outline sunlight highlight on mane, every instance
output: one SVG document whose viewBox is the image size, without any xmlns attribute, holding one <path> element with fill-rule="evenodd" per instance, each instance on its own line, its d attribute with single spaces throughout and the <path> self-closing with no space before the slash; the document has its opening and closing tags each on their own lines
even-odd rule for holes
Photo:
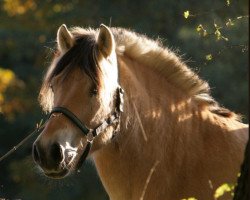
<svg viewBox="0 0 250 200">
<path fill-rule="evenodd" d="M 143 35 L 138 34 L 124 29 L 119 28 L 117 29 L 112 29 L 113 33 L 115 37 L 117 48 L 117 53 L 122 53 L 134 59 L 140 63 L 148 67 L 152 67 L 158 71 L 166 77 L 167 81 L 191 96 L 194 96 L 202 94 L 209 94 L 210 89 L 207 83 L 199 78 L 192 70 L 187 67 L 175 53 L 171 51 L 167 48 L 162 47 L 161 41 L 155 41 L 150 39 Z M 212 101 L 211 96 L 208 100 Z M 208 99 L 209 95 L 206 96 Z M 198 99 L 201 100 L 201 98 Z"/>
<path fill-rule="evenodd" d="M 167 48 L 163 47 L 162 43 L 158 40 L 155 41 L 145 36 L 123 28 L 110 28 L 114 36 L 116 44 L 116 53 L 121 56 L 124 55 L 147 67 L 153 68 L 157 72 L 165 77 L 167 82 L 168 82 L 180 90 L 187 95 L 199 105 L 203 105 L 208 106 L 210 111 L 216 114 L 226 117 L 232 117 L 236 119 L 236 120 L 240 120 L 240 117 L 232 112 L 219 106 L 217 102 L 210 96 L 210 88 L 207 82 L 199 78 L 199 76 L 189 68 L 187 66 L 174 52 Z M 69 30 L 75 39 L 79 39 L 83 38 L 88 35 L 92 35 L 97 39 L 98 34 L 99 30 L 90 29 L 85 29 L 78 27 L 74 27 Z M 43 103 L 46 108 L 46 99 L 45 98 Z M 48 91 L 48 87 L 46 90 L 43 87 L 41 91 Z M 49 74 L 53 70 L 48 70 Z M 48 74 L 45 76 L 48 77 Z"/>
<path fill-rule="evenodd" d="M 209 110 L 214 113 L 222 116 L 227 117 L 233 118 L 238 121 L 241 121 L 241 116 L 234 113 L 227 109 L 220 107 L 218 103 L 210 95 L 210 88 L 207 82 L 199 78 L 199 76 L 189 68 L 187 66 L 174 52 L 167 48 L 163 46 L 159 39 L 155 41 L 150 39 L 144 35 L 139 34 L 122 28 L 111 28 L 115 38 L 116 44 L 116 53 L 119 55 L 125 55 L 142 64 L 147 67 L 151 67 L 157 71 L 161 74 L 165 76 L 168 82 L 181 90 L 196 102 L 199 104 L 209 106 Z"/>
<path fill-rule="evenodd" d="M 197 101 L 204 101 L 209 103 L 214 102 L 213 98 L 209 94 L 210 90 L 209 86 L 206 81 L 202 80 L 190 69 L 181 60 L 176 54 L 167 48 L 164 48 L 160 42 L 152 40 L 145 36 L 122 28 L 110 28 L 114 36 L 116 44 L 116 53 L 119 55 L 125 55 L 148 67 L 152 67 L 156 70 L 162 74 L 167 78 L 168 82 L 174 85 L 181 90 L 191 96 L 197 97 Z M 90 34 L 98 35 L 98 31 L 91 29 L 84 29 L 79 27 L 75 27 L 71 29 L 72 35 L 77 38 Z"/>
</svg>

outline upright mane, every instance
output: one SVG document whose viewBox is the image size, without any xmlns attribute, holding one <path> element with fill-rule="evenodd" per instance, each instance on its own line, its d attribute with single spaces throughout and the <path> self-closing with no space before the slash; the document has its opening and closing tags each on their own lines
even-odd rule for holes
<svg viewBox="0 0 250 200">
<path fill-rule="evenodd" d="M 162 43 L 158 40 L 152 40 L 145 36 L 123 28 L 111 28 L 116 44 L 116 53 L 119 55 L 125 55 L 134 60 L 142 64 L 146 67 L 150 67 L 157 71 L 166 78 L 167 81 L 174 86 L 179 89 L 200 105 L 208 106 L 210 111 L 225 117 L 233 117 L 237 120 L 240 120 L 240 117 L 234 113 L 224 108 L 220 107 L 210 94 L 210 88 L 207 82 L 203 80 L 193 71 L 172 51 L 166 47 L 163 47 Z M 75 27 L 71 29 L 71 33 L 77 40 L 82 41 L 82 40 L 87 41 L 83 38 L 87 38 L 93 46 L 96 41 L 98 34 L 98 30 L 90 29 L 84 29 L 79 27 Z M 52 77 L 57 72 L 63 71 L 64 67 L 55 67 L 54 71 L 50 70 L 49 69 L 44 82 L 50 82 L 48 77 Z M 45 106 L 47 100 L 41 101 Z M 74 51 L 78 52 L 76 56 L 79 58 L 78 54 L 83 51 Z M 64 57 L 57 63 L 61 63 L 64 58 Z M 46 91 L 44 90 L 45 84 L 42 88 L 42 91 Z M 80 60 L 84 58 L 81 55 Z M 69 52 L 76 48 L 74 47 Z M 64 64 L 70 64 L 65 62 L 64 62 Z M 75 55 L 71 55 L 72 58 Z M 88 70 L 86 72 L 90 74 Z M 44 96 L 49 96 L 47 95 L 41 95 Z M 77 63 L 79 60 L 77 58 Z"/>
<path fill-rule="evenodd" d="M 117 54 L 125 55 L 142 64 L 145 66 L 153 68 L 161 74 L 165 76 L 168 82 L 181 90 L 196 102 L 200 104 L 209 106 L 209 110 L 214 113 L 226 117 L 232 117 L 235 119 L 240 121 L 240 116 L 232 112 L 227 109 L 220 107 L 218 103 L 214 100 L 210 94 L 210 88 L 207 82 L 203 80 L 184 63 L 174 52 L 167 48 L 163 46 L 160 40 L 152 40 L 145 36 L 122 28 L 112 28 L 116 43 L 116 50 Z"/>
</svg>

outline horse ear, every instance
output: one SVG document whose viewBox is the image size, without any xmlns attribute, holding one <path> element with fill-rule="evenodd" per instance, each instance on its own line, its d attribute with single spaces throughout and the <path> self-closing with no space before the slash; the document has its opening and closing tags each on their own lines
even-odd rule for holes
<svg viewBox="0 0 250 200">
<path fill-rule="evenodd" d="M 111 54 L 115 49 L 115 43 L 113 35 L 109 28 L 103 24 L 101 24 L 100 27 L 99 33 L 97 41 L 98 45 L 98 47 L 100 51 L 103 55 L 105 58 L 111 55 Z"/>
<path fill-rule="evenodd" d="M 58 30 L 57 35 L 57 40 L 58 50 L 63 53 L 64 53 L 70 49 L 74 44 L 74 39 L 72 35 L 68 30 L 65 24 L 63 24 L 63 26 L 62 24 Z"/>
</svg>

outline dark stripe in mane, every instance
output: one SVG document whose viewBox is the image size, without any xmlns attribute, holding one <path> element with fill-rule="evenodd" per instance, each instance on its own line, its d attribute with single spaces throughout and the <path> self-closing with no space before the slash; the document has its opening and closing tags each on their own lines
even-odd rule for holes
<svg viewBox="0 0 250 200">
<path fill-rule="evenodd" d="M 99 84 L 99 69 L 97 59 L 95 55 L 96 47 L 96 40 L 94 35 L 85 35 L 76 39 L 75 44 L 69 51 L 67 51 L 59 61 L 56 66 L 51 73 L 48 78 L 49 83 L 55 76 L 56 76 L 64 72 L 65 78 L 69 72 L 75 67 L 79 67 L 93 80 L 95 84 Z"/>
</svg>

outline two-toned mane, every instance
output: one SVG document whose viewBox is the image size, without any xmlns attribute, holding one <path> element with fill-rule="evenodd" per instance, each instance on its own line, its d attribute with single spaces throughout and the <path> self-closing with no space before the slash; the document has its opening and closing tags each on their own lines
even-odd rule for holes
<svg viewBox="0 0 250 200">
<path fill-rule="evenodd" d="M 40 165 L 46 175 L 53 178 L 62 178 L 77 168 L 87 155 L 93 159 L 103 184 L 111 199 L 178 199 L 190 197 L 195 197 L 199 199 L 213 199 L 214 190 L 224 182 L 235 183 L 239 171 L 247 138 L 248 126 L 241 123 L 238 115 L 220 106 L 210 95 L 209 85 L 194 72 L 173 52 L 164 46 L 158 41 L 154 41 L 143 35 L 121 28 L 109 28 L 103 25 L 97 30 L 76 27 L 69 30 L 64 25 L 59 28 L 57 36 L 57 52 L 46 74 L 40 94 L 40 101 L 43 108 L 46 112 L 53 112 L 45 128 L 34 144 L 33 153 L 35 161 Z M 60 110 L 61 106 L 68 111 Z M 79 119 L 80 126 L 76 124 Z"/>
</svg>

